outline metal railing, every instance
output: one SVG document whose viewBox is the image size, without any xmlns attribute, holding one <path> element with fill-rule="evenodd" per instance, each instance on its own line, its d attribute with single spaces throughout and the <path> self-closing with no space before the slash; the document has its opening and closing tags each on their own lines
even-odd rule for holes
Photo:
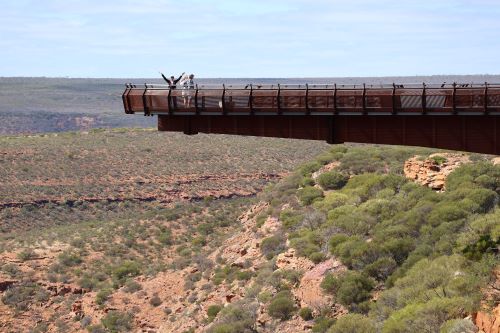
<svg viewBox="0 0 500 333">
<path fill-rule="evenodd" d="M 276 115 L 287 114 L 316 114 L 320 115 L 331 114 L 400 114 L 408 115 L 417 114 L 500 114 L 500 84 L 478 83 L 424 84 L 360 84 L 290 84 L 282 85 L 278 84 L 219 85 L 196 85 L 194 89 L 170 89 L 166 84 L 145 84 L 141 86 L 128 83 L 122 97 L 126 113 L 142 113 L 146 115 L 163 114 L 173 115 L 178 114 L 191 115 L 262 114 Z"/>
</svg>

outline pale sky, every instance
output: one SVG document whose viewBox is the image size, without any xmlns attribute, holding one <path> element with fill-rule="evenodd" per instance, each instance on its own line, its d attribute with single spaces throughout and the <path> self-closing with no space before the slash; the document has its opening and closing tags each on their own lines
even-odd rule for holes
<svg viewBox="0 0 500 333">
<path fill-rule="evenodd" d="M 156 77 L 158 70 L 168 73 L 193 72 L 199 77 L 330 77 L 459 74 L 500 74 L 500 0 L 311 0 L 85 0 L 2 0 L 0 7 L 0 76 L 139 77 Z"/>
</svg>

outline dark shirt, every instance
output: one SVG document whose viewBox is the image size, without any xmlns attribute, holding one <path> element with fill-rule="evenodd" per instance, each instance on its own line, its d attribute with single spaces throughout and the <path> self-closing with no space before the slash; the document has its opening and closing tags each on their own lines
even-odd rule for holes
<svg viewBox="0 0 500 333">
<path fill-rule="evenodd" d="M 171 89 L 176 89 L 176 84 L 179 82 L 183 75 L 181 74 L 177 79 L 173 80 L 173 81 L 165 77 L 165 75 L 161 73 L 161 75 L 163 78 L 167 83 Z"/>
</svg>

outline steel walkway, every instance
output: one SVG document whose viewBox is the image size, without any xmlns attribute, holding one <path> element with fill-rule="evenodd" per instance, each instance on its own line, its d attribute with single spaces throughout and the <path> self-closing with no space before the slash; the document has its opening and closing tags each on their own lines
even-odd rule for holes
<svg viewBox="0 0 500 333">
<path fill-rule="evenodd" d="M 197 86 L 193 89 L 170 89 L 164 85 L 145 85 L 139 86 L 128 84 L 122 96 L 125 112 L 131 114 L 158 115 L 158 129 L 162 131 L 181 131 L 187 134 L 212 133 L 322 140 L 332 143 L 354 142 L 421 146 L 495 154 L 500 154 L 500 84 L 483 84 L 417 85 L 412 84 L 398 85 L 274 85 L 222 86 Z"/>
</svg>

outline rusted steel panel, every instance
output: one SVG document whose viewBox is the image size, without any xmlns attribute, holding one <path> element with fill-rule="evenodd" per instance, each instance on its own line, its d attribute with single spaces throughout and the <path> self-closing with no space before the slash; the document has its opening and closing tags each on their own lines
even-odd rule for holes
<svg viewBox="0 0 500 333">
<path fill-rule="evenodd" d="M 491 154 L 500 154 L 500 130 L 500 121 L 498 116 L 455 116 L 451 115 L 433 116 L 418 116 L 414 117 L 386 115 L 374 116 L 351 116 L 347 115 L 331 116 L 284 115 L 279 117 L 259 116 L 224 116 L 208 115 L 195 117 L 179 116 L 159 116 L 158 121 L 159 130 L 166 131 L 183 132 L 187 134 L 209 133 L 259 136 L 303 139 L 322 140 L 332 143 L 353 142 L 431 147 Z"/>
</svg>

